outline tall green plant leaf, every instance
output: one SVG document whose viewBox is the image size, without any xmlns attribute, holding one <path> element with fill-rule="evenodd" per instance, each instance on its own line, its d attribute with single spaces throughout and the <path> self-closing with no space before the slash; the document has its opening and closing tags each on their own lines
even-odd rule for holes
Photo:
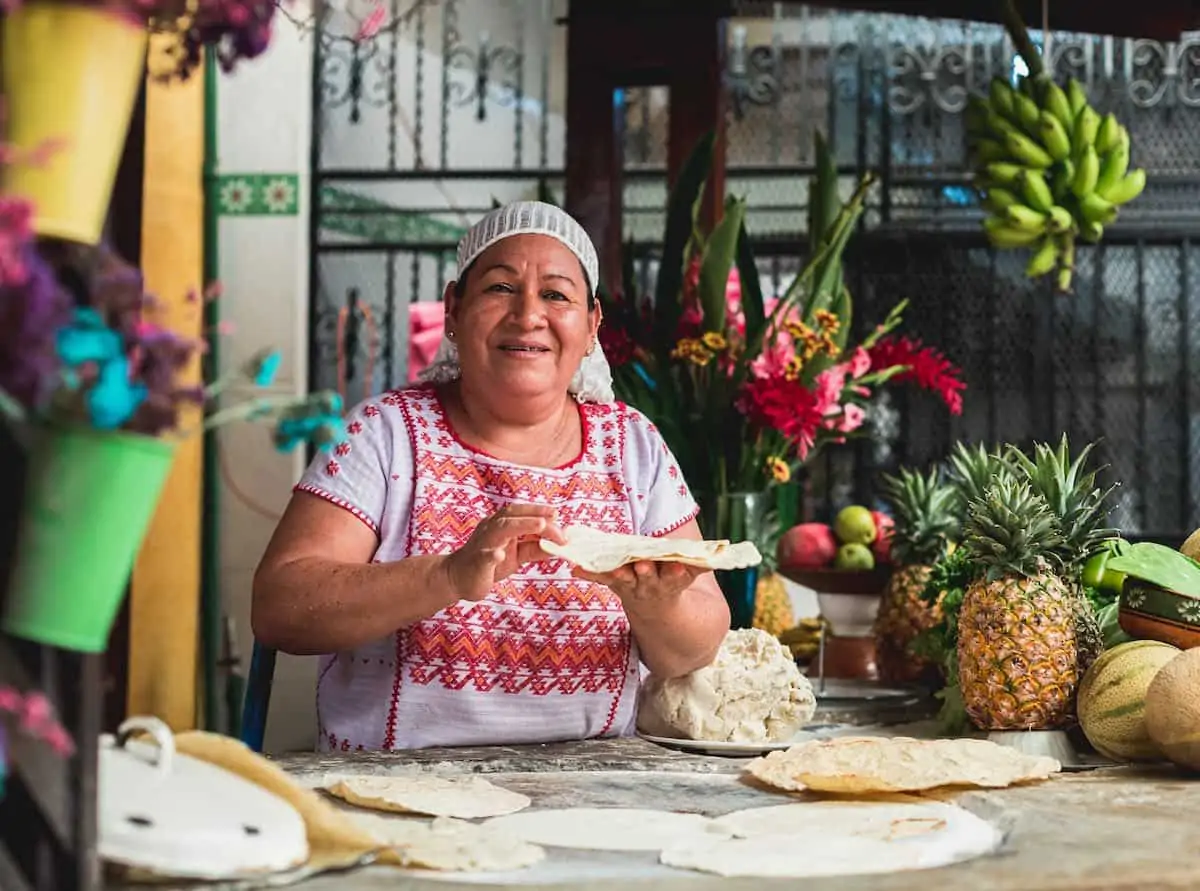
<svg viewBox="0 0 1200 891">
<path fill-rule="evenodd" d="M 727 283 L 735 261 L 738 241 L 741 235 L 745 212 L 745 201 L 731 197 L 726 202 L 723 215 L 709 237 L 701 265 L 699 283 L 699 297 L 704 316 L 704 327 L 706 331 L 724 331 L 725 327 Z"/>
<path fill-rule="evenodd" d="M 667 349 L 682 311 L 679 298 L 683 285 L 685 251 L 693 230 L 693 209 L 710 172 L 715 134 L 711 132 L 700 139 L 689 155 L 669 196 L 661 262 L 658 273 L 655 291 L 655 343 L 661 349 Z"/>
<path fill-rule="evenodd" d="M 819 246 L 825 242 L 842 207 L 838 192 L 838 175 L 835 160 L 823 135 L 819 130 L 814 132 L 815 176 L 810 180 L 808 226 L 810 256 L 816 253 Z"/>
<path fill-rule="evenodd" d="M 737 249 L 737 267 L 740 281 L 742 309 L 745 317 L 746 331 L 746 338 L 759 337 L 765 324 L 765 305 L 761 285 L 761 281 L 752 247 L 743 218 Z"/>
</svg>

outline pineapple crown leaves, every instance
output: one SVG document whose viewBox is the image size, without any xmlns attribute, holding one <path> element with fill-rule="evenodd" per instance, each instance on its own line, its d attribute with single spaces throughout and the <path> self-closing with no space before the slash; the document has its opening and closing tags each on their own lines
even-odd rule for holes
<svg viewBox="0 0 1200 891">
<path fill-rule="evenodd" d="M 953 446 L 947 459 L 949 477 L 957 493 L 956 509 L 961 519 L 965 519 L 970 503 L 981 498 L 989 485 L 999 478 L 1012 476 L 1017 472 L 1002 447 L 988 448 L 982 444 L 970 445 L 960 441 Z"/>
<path fill-rule="evenodd" d="M 1029 577 L 1060 568 L 1065 542 L 1058 519 L 1043 495 L 1033 489 L 1028 480 L 1003 475 L 987 487 L 981 497 L 970 502 L 964 531 L 966 544 L 989 580 L 1015 575 Z"/>
<path fill-rule="evenodd" d="M 895 527 L 892 536 L 892 552 L 898 565 L 932 564 L 944 556 L 949 542 L 961 525 L 956 510 L 958 496 L 955 488 L 945 482 L 939 469 L 935 467 L 924 473 L 908 468 L 900 468 L 897 475 L 883 475 L 881 479 L 882 496 L 891 508 Z"/>
<path fill-rule="evenodd" d="M 1088 460 L 1097 443 L 1089 443 L 1072 459 L 1068 438 L 1064 433 L 1057 448 L 1044 443 L 1035 443 L 1032 457 L 1010 446 L 1007 453 L 1008 460 L 1029 483 L 1034 492 L 1040 494 L 1058 521 L 1063 543 L 1058 555 L 1065 568 L 1077 569 L 1108 540 L 1117 537 L 1119 531 L 1107 525 L 1109 510 L 1108 498 L 1117 487 L 1100 488 L 1095 480 L 1103 467 L 1088 468 Z"/>
</svg>

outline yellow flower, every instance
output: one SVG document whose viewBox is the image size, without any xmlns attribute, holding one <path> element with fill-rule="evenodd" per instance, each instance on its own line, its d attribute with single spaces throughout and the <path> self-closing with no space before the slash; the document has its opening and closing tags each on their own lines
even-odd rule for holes
<svg viewBox="0 0 1200 891">
<path fill-rule="evenodd" d="M 771 456 L 767 458 L 767 468 L 774 480 L 782 484 L 785 484 L 790 481 L 791 473 L 789 465 L 783 460 L 776 456 Z"/>
<path fill-rule="evenodd" d="M 698 340 L 691 338 L 683 338 L 678 341 L 672 351 L 671 358 L 687 358 L 698 349 L 702 346 Z"/>
<path fill-rule="evenodd" d="M 812 332 L 808 326 L 800 322 L 792 321 L 787 321 L 784 325 L 784 330 L 796 340 L 802 340 L 810 336 Z"/>
<path fill-rule="evenodd" d="M 713 354 L 701 346 L 687 356 L 688 360 L 697 366 L 704 367 L 711 361 Z"/>
<path fill-rule="evenodd" d="M 728 343 L 724 335 L 718 332 L 710 331 L 702 334 L 702 340 L 705 346 L 714 351 L 722 351 L 728 347 Z"/>
<path fill-rule="evenodd" d="M 801 370 L 803 366 L 803 360 L 798 356 L 793 356 L 787 363 L 785 370 L 785 378 L 788 380 L 794 380 L 798 379 Z"/>
<path fill-rule="evenodd" d="M 834 313 L 828 310 L 822 309 L 814 312 L 814 318 L 821 330 L 831 334 L 837 332 L 840 326 L 840 320 Z"/>
</svg>

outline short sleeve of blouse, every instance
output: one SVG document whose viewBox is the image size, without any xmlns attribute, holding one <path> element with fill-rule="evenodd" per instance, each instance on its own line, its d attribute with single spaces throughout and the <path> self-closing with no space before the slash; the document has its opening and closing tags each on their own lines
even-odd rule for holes
<svg viewBox="0 0 1200 891">
<path fill-rule="evenodd" d="M 629 406 L 623 406 L 626 442 L 624 461 L 625 477 L 629 488 L 636 535 L 663 536 L 676 530 L 697 516 L 699 509 L 683 476 L 674 455 L 657 429 L 642 413 Z"/>
<path fill-rule="evenodd" d="M 318 452 L 294 489 L 318 496 L 348 511 L 379 535 L 388 506 L 389 479 L 398 458 L 397 450 L 409 451 L 408 437 L 398 408 L 370 399 L 355 406 L 345 417 L 347 439 L 329 451 Z"/>
</svg>

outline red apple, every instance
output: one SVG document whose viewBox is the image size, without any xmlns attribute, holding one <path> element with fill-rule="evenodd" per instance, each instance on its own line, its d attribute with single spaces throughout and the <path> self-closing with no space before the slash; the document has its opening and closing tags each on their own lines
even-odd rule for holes
<svg viewBox="0 0 1200 891">
<path fill-rule="evenodd" d="M 890 555 L 894 523 L 893 519 L 888 515 L 879 511 L 871 511 L 878 531 L 877 536 L 871 547 L 877 561 L 883 563 L 890 562 Z"/>
<path fill-rule="evenodd" d="M 777 548 L 777 559 L 780 566 L 801 569 L 813 569 L 825 567 L 831 563 L 836 555 L 838 544 L 832 529 L 829 525 L 821 523 L 803 523 L 788 529 L 780 538 Z"/>
</svg>

